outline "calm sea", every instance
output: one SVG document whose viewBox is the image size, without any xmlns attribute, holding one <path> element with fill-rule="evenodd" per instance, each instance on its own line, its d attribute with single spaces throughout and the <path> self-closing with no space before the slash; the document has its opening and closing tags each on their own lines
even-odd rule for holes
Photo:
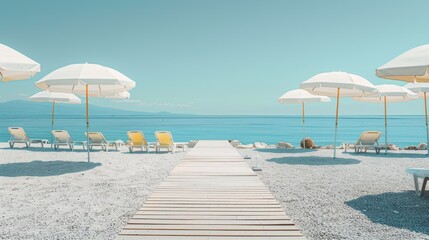
<svg viewBox="0 0 429 240">
<path fill-rule="evenodd" d="M 150 116 L 146 115 L 142 116 L 91 116 L 90 123 L 90 131 L 102 131 L 108 140 L 127 139 L 126 130 L 142 130 L 145 134 L 149 141 L 154 141 L 154 131 L 159 130 L 167 130 L 172 132 L 175 141 L 186 141 L 200 139 L 211 139 L 215 140 L 228 139 L 237 139 L 244 143 L 252 143 L 258 141 L 274 144 L 280 141 L 287 141 L 297 146 L 303 135 L 301 119 L 299 116 L 176 116 Z M 389 143 L 394 143 L 400 146 L 415 145 L 421 142 L 426 142 L 426 135 L 424 121 L 424 116 L 389 116 L 388 123 Z M 30 138 L 43 138 L 50 139 L 51 119 L 48 115 L 30 117 L 14 117 L 0 116 L 0 141 L 6 141 L 10 138 L 6 128 L 13 125 L 25 128 Z M 383 116 L 342 116 L 339 121 L 338 142 L 354 142 L 363 130 L 378 130 L 384 132 L 384 121 Z M 332 144 L 334 135 L 334 117 L 326 116 L 307 116 L 305 129 L 306 135 L 312 137 L 318 145 L 325 145 Z M 63 129 L 68 130 L 74 140 L 85 140 L 85 119 L 81 117 L 57 116 L 54 129 Z"/>
</svg>

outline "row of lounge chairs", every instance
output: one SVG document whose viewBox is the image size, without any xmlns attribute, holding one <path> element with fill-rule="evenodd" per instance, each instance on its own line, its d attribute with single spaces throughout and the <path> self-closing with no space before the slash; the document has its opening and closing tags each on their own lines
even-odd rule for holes
<svg viewBox="0 0 429 240">
<path fill-rule="evenodd" d="M 166 131 L 155 131 L 156 142 L 151 143 L 147 141 L 145 136 L 142 131 L 128 131 L 127 133 L 129 141 L 125 145 L 132 153 L 135 148 L 139 148 L 143 151 L 149 152 L 151 147 L 157 152 L 159 152 L 163 149 L 167 149 L 167 151 L 174 153 L 177 147 L 181 148 L 185 151 L 187 147 L 187 143 L 182 143 L 174 142 L 173 138 L 170 132 Z M 108 141 L 101 132 L 88 132 L 89 144 L 85 141 L 74 141 L 66 130 L 52 130 L 53 140 L 50 145 L 56 150 L 63 146 L 70 148 L 70 150 L 74 150 L 75 146 L 82 146 L 82 148 L 89 147 L 91 150 L 95 147 L 100 147 L 102 150 L 107 151 L 113 147 L 116 151 L 121 145 L 121 143 L 117 141 Z M 31 144 L 39 144 L 43 147 L 47 144 L 49 144 L 49 140 L 45 139 L 35 139 L 29 138 L 24 129 L 20 127 L 10 127 L 8 130 L 11 136 L 10 140 L 8 142 L 10 147 L 13 148 L 17 144 L 24 144 L 27 148 L 31 147 Z"/>
</svg>

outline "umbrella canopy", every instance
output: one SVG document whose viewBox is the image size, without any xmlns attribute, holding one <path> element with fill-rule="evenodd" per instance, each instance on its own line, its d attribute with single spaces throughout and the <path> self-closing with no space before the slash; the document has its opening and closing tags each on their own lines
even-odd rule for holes
<svg viewBox="0 0 429 240">
<path fill-rule="evenodd" d="M 301 89 L 295 89 L 297 90 L 292 90 L 287 92 L 281 96 L 278 100 L 281 103 L 296 103 L 315 102 L 330 102 L 330 98 L 325 96 L 314 95 L 305 90 Z"/>
<path fill-rule="evenodd" d="M 310 93 L 319 95 L 326 96 L 336 97 L 338 93 L 338 89 L 341 89 L 339 96 L 342 97 L 358 97 L 372 93 L 376 91 L 374 85 L 366 79 L 362 77 L 357 75 L 344 72 L 329 72 L 325 73 L 320 73 L 301 83 L 300 88 L 309 91 Z"/>
<path fill-rule="evenodd" d="M 89 96 L 101 97 L 112 96 L 129 90 L 135 87 L 135 82 L 119 72 L 111 68 L 96 64 L 90 64 L 86 63 L 84 64 L 74 64 L 63 67 L 53 71 L 35 83 L 37 87 L 54 92 L 59 92 L 72 93 L 86 96 L 86 109 L 87 145 L 89 142 Z M 87 150 L 88 161 L 90 161 L 90 149 L 88 145 Z"/>
<path fill-rule="evenodd" d="M 380 85 L 374 86 L 377 88 L 378 92 L 375 94 L 367 96 L 361 97 L 354 97 L 353 99 L 357 101 L 366 102 L 380 103 L 384 103 L 386 97 L 386 102 L 403 102 L 407 101 L 414 100 L 418 97 L 418 95 L 407 88 L 396 85 L 390 84 L 382 84 L 384 85 Z"/>
<path fill-rule="evenodd" d="M 381 78 L 385 78 L 389 79 L 400 80 L 410 82 L 429 82 L 429 75 L 428 71 L 429 63 L 429 44 L 414 48 L 403 53 L 380 67 L 376 69 L 376 75 Z"/>
<path fill-rule="evenodd" d="M 325 96 L 322 96 L 314 95 L 305 90 L 301 89 L 295 89 L 297 90 L 292 90 L 287 92 L 281 96 L 278 100 L 278 102 L 286 104 L 301 104 L 302 106 L 302 122 L 303 130 L 304 143 L 303 145 L 305 149 L 305 115 L 304 104 L 307 102 L 313 103 L 316 102 L 330 102 L 330 98 Z"/>
<path fill-rule="evenodd" d="M 379 77 L 388 79 L 399 80 L 409 82 L 414 82 L 418 83 L 429 82 L 429 75 L 428 71 L 429 63 L 429 44 L 414 48 L 403 53 L 382 66 L 376 69 L 376 75 Z M 429 127 L 428 123 L 427 102 L 427 88 L 423 85 L 419 86 L 411 85 L 412 89 L 416 90 L 423 95 L 424 101 L 424 106 L 426 126 L 427 144 L 429 144 Z M 429 156 L 429 146 L 427 149 L 427 153 Z"/>
<path fill-rule="evenodd" d="M 73 104 L 79 104 L 81 103 L 81 99 L 76 96 L 76 95 L 69 93 L 51 92 L 47 91 L 42 91 L 40 92 L 35 94 L 29 97 L 30 101 L 41 102 L 57 102 Z"/>
<path fill-rule="evenodd" d="M 39 64 L 33 60 L 19 52 L 3 44 L 0 44 L 0 77 L 4 82 L 15 80 L 24 80 L 29 78 L 33 76 L 40 71 L 40 64 Z"/>
<path fill-rule="evenodd" d="M 385 84 L 376 86 L 378 93 L 371 96 L 359 97 L 361 98 L 355 97 L 352 99 L 363 102 L 384 103 L 384 109 L 385 131 L 385 152 L 387 155 L 387 148 L 388 144 L 387 137 L 387 102 L 403 102 L 407 101 L 414 100 L 419 96 L 408 89 L 404 87 L 399 86 L 390 84 Z"/>
<path fill-rule="evenodd" d="M 336 105 L 336 119 L 335 123 L 334 146 L 334 159 L 336 156 L 336 151 L 337 133 L 338 123 L 339 101 L 340 97 L 359 97 L 374 93 L 377 91 L 374 85 L 364 78 L 357 75 L 344 72 L 328 72 L 324 73 L 320 73 L 301 83 L 300 88 L 308 91 L 311 93 L 325 96 L 329 96 L 336 97 L 337 102 Z"/>
<path fill-rule="evenodd" d="M 50 73 L 35 83 L 37 87 L 54 92 L 60 92 L 73 93 L 79 95 L 86 95 L 86 87 L 88 87 L 88 94 L 91 96 L 99 96 L 118 93 L 130 90 L 135 87 L 135 82 L 119 72 L 111 68 L 96 64 L 90 64 L 87 63 L 83 64 L 73 64 L 58 69 Z"/>
<path fill-rule="evenodd" d="M 404 86 L 406 88 L 417 94 L 421 97 L 424 97 L 424 93 L 425 93 L 429 92 L 429 82 L 427 83 L 423 83 L 417 82 L 415 83 L 409 83 Z"/>
</svg>

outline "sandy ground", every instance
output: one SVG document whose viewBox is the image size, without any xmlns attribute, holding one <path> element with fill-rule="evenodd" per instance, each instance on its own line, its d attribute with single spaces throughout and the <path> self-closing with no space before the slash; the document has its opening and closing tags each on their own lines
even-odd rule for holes
<svg viewBox="0 0 429 240">
<path fill-rule="evenodd" d="M 347 153 L 339 153 L 337 159 L 332 159 L 332 150 L 305 151 L 299 149 L 293 150 L 263 149 L 259 150 L 240 150 L 241 154 L 252 156 L 249 161 L 249 165 L 255 165 L 258 161 L 263 171 L 258 173 L 261 179 L 269 188 L 290 217 L 294 219 L 309 239 L 429 239 L 429 196 L 423 198 L 417 197 L 414 191 L 414 184 L 411 175 L 405 173 L 405 169 L 411 167 L 422 167 L 429 168 L 429 157 L 424 155 L 425 151 L 396 151 L 387 155 L 370 153 L 363 154 Z"/>
<path fill-rule="evenodd" d="M 162 153 L 158 154 L 136 153 L 130 154 L 124 149 L 120 152 L 92 152 L 92 163 L 86 163 L 86 153 L 81 150 L 73 152 L 64 150 L 56 152 L 47 149 L 33 148 L 29 150 L 17 149 L 8 149 L 4 143 L 0 143 L 0 239 L 114 239 L 125 223 L 142 205 L 144 201 L 154 189 L 168 174 L 185 154 L 180 151 L 176 154 Z"/>
<path fill-rule="evenodd" d="M 174 154 L 136 153 L 130 154 L 124 149 L 118 152 L 92 152 L 92 163 L 86 163 L 86 154 L 81 149 L 74 152 L 64 150 L 57 152 L 41 148 L 25 149 L 8 149 L 4 143 L 0 143 L 0 239 L 114 239 L 125 223 L 136 211 L 155 188 L 168 174 L 185 154 L 181 152 Z M 253 158 L 248 160 L 250 165 L 255 165 L 257 161 L 264 171 L 257 173 L 279 201 L 289 216 L 293 218 L 309 239 L 429 239 L 429 197 L 419 198 L 414 194 L 412 177 L 403 171 L 409 167 L 429 167 L 429 160 L 422 151 L 398 151 L 387 155 L 344 153 L 340 152 L 337 159 L 332 159 L 332 150 L 304 151 L 299 149 L 295 150 L 262 149 L 258 150 L 239 150 L 242 155 L 249 155 Z"/>
</svg>

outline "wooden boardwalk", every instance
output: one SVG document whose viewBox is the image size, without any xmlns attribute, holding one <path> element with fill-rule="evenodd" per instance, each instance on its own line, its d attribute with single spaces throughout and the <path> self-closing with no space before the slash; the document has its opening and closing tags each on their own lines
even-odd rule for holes
<svg viewBox="0 0 429 240">
<path fill-rule="evenodd" d="M 172 171 L 165 181 L 158 187 L 122 230 L 117 239 L 219 239 L 304 239 L 303 235 L 290 218 L 286 216 L 280 205 L 236 150 L 226 141 L 200 141 Z"/>
</svg>

